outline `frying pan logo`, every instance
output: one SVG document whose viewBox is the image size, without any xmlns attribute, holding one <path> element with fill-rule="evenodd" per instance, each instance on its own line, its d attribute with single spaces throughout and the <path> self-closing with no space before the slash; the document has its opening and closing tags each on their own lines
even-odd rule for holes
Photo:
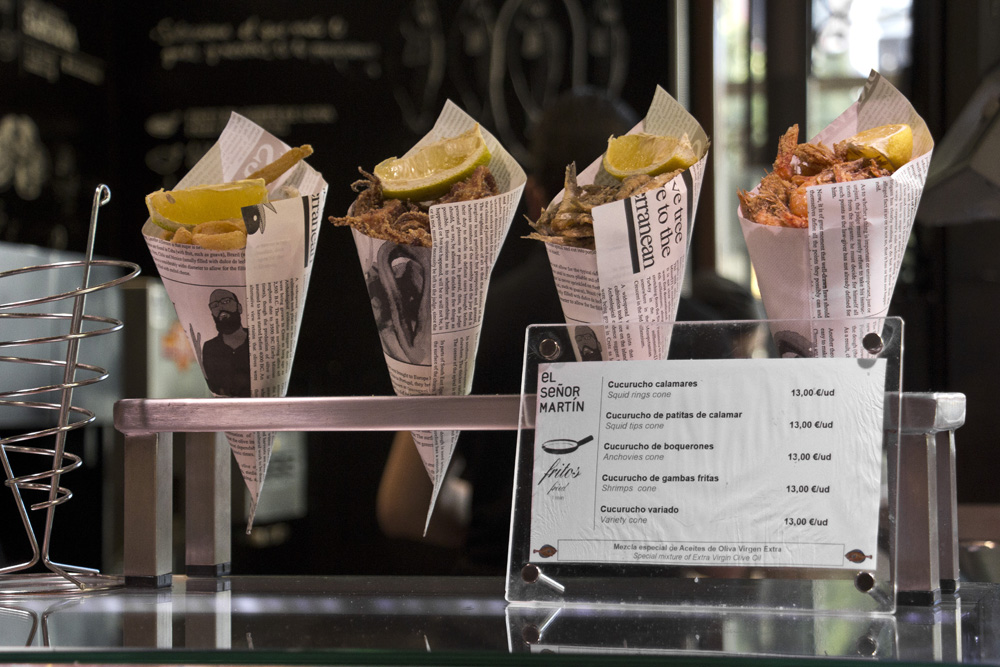
<svg viewBox="0 0 1000 667">
<path fill-rule="evenodd" d="M 589 435 L 579 440 L 575 440 L 567 438 L 555 439 L 551 439 L 545 442 L 541 446 L 542 450 L 548 453 L 562 455 L 574 452 L 583 445 L 588 443 L 593 440 L 593 436 Z"/>
</svg>

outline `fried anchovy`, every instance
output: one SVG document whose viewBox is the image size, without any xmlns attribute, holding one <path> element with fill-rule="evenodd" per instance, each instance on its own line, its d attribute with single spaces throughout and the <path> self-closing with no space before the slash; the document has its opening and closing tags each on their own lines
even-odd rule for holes
<svg viewBox="0 0 1000 667">
<path fill-rule="evenodd" d="M 628 177 L 617 186 L 578 185 L 576 163 L 570 163 L 566 169 L 563 198 L 550 204 L 537 221 L 527 220 L 535 231 L 525 237 L 550 243 L 591 249 L 595 248 L 592 209 L 598 206 L 630 197 L 662 186 L 679 174 L 680 170 L 655 176 L 639 175 Z"/>
</svg>

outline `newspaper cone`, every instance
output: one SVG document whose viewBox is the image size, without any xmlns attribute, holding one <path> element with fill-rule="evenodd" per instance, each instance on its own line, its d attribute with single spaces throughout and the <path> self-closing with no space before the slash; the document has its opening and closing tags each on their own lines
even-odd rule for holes
<svg viewBox="0 0 1000 667">
<path fill-rule="evenodd" d="M 810 141 L 830 146 L 868 128 L 894 123 L 910 124 L 913 135 L 913 158 L 889 177 L 808 187 L 809 229 L 765 226 L 746 219 L 738 208 L 743 233 L 756 274 L 764 307 L 770 320 L 801 320 L 797 323 L 773 322 L 771 331 L 781 356 L 856 357 L 863 353 L 863 338 L 871 332 L 881 334 L 881 318 L 886 316 L 925 182 L 934 144 L 926 125 L 903 95 L 876 72 L 872 72 L 858 101 Z"/>
<path fill-rule="evenodd" d="M 148 219 L 143 227 L 143 234 L 169 296 L 195 350 L 210 390 L 217 396 L 242 397 L 280 397 L 286 393 L 328 187 L 320 174 L 302 161 L 269 186 L 272 191 L 286 185 L 296 187 L 302 196 L 242 209 L 248 232 L 246 250 L 214 251 L 197 246 L 169 243 L 163 230 Z M 218 141 L 176 186 L 180 188 L 239 180 L 283 154 L 290 147 L 244 117 L 233 113 Z M 275 437 L 271 432 L 226 432 L 227 438 L 251 495 L 251 506 L 247 532 L 251 529 Z"/>
<path fill-rule="evenodd" d="M 593 208 L 595 250 L 547 243 L 546 248 L 566 322 L 574 327 L 575 350 L 579 359 L 637 360 L 666 358 L 669 341 L 669 327 L 663 337 L 651 336 L 646 326 L 621 326 L 625 323 L 649 323 L 672 322 L 676 316 L 701 184 L 707 161 L 709 139 L 699 123 L 661 87 L 657 86 L 651 105 L 644 119 L 629 131 L 671 136 L 687 134 L 700 158 L 694 165 L 661 187 L 632 197 Z M 601 156 L 576 177 L 580 185 L 618 183 L 603 168 Z M 596 332 L 584 323 L 604 322 L 603 332 Z M 553 200 L 562 200 L 565 189 Z"/>
<path fill-rule="evenodd" d="M 370 237 L 352 228 L 393 388 L 398 395 L 464 395 L 470 392 L 489 278 L 525 185 L 525 172 L 490 133 L 481 131 L 492 156 L 489 165 L 501 194 L 483 199 L 432 206 L 429 211 L 433 247 L 402 245 Z M 460 432 L 456 431 L 414 431 L 412 435 L 425 468 L 434 486 L 425 524 L 426 531 Z M 410 152 L 439 139 L 457 135 L 472 128 L 477 122 L 449 100 L 445 105 L 434 127 Z"/>
</svg>

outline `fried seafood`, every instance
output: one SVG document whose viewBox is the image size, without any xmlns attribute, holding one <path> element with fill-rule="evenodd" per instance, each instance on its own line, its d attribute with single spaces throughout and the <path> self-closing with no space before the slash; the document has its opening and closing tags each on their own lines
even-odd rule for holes
<svg viewBox="0 0 1000 667">
<path fill-rule="evenodd" d="M 800 228 L 808 228 L 808 202 L 806 188 L 810 186 L 868 179 L 892 175 L 892 167 L 880 166 L 879 161 L 871 158 L 849 159 L 846 141 L 836 144 L 833 151 L 822 143 L 798 143 L 799 128 L 797 124 L 789 128 L 779 141 L 778 153 L 771 172 L 764 176 L 756 192 L 739 191 L 742 215 L 759 224 Z"/>
<path fill-rule="evenodd" d="M 353 183 L 351 187 L 358 195 L 349 215 L 341 217 L 330 216 L 328 221 L 338 226 L 351 226 L 367 236 L 402 244 L 431 247 L 430 225 L 428 212 L 431 205 L 474 200 L 500 194 L 494 177 L 487 166 L 478 166 L 468 178 L 454 183 L 446 194 L 430 202 L 416 202 L 398 199 L 385 199 L 382 184 L 379 178 L 359 167 L 359 171 L 364 178 Z"/>
<path fill-rule="evenodd" d="M 270 164 L 266 165 L 246 178 L 264 178 L 265 184 L 269 184 L 276 180 L 283 174 L 300 161 L 312 155 L 313 150 L 311 145 L 307 144 L 296 148 L 291 148 Z"/>
<path fill-rule="evenodd" d="M 598 206 L 630 197 L 662 186 L 678 175 L 681 170 L 672 171 L 655 176 L 640 174 L 627 177 L 619 184 L 607 186 L 591 185 L 578 185 L 576 163 L 570 163 L 566 168 L 564 197 L 556 202 L 552 202 L 536 221 L 528 221 L 535 232 L 525 237 L 550 243 L 591 249 L 595 248 L 592 209 Z"/>
<path fill-rule="evenodd" d="M 297 186 L 286 183 L 275 188 L 269 194 L 266 187 L 313 152 L 310 144 L 289 150 L 245 179 L 224 183 L 203 185 L 171 191 L 159 190 L 146 196 L 145 201 L 152 221 L 163 229 L 163 238 L 175 244 L 196 245 L 206 249 L 224 251 L 246 248 L 247 228 L 240 214 L 243 207 L 300 196 Z"/>
<path fill-rule="evenodd" d="M 475 200 L 499 194 L 499 189 L 492 173 L 487 166 L 478 166 L 469 177 L 454 184 L 446 194 L 431 203 L 440 204 Z"/>
</svg>

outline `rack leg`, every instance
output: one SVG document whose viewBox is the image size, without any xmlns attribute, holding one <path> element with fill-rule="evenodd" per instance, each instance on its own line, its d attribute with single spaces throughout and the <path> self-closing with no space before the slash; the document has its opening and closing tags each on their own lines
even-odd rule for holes
<svg viewBox="0 0 1000 667">
<path fill-rule="evenodd" d="M 899 532 L 897 539 L 897 601 L 904 605 L 933 605 L 940 601 L 940 588 L 937 480 L 935 441 L 935 434 L 901 434 L 899 450 L 899 493 L 897 517 Z"/>
<path fill-rule="evenodd" d="M 956 593 L 959 587 L 958 516 L 955 435 L 953 430 L 936 432 L 937 479 L 938 505 L 939 557 L 942 593 Z"/>
<path fill-rule="evenodd" d="M 186 573 L 190 576 L 216 577 L 230 574 L 232 570 L 230 525 L 231 501 L 230 449 L 223 433 L 186 433 L 185 438 L 185 551 Z"/>
<path fill-rule="evenodd" d="M 126 586 L 134 587 L 157 588 L 170 586 L 172 582 L 172 432 L 126 437 L 124 452 L 124 503 L 126 510 L 124 520 L 124 571 Z"/>
</svg>

